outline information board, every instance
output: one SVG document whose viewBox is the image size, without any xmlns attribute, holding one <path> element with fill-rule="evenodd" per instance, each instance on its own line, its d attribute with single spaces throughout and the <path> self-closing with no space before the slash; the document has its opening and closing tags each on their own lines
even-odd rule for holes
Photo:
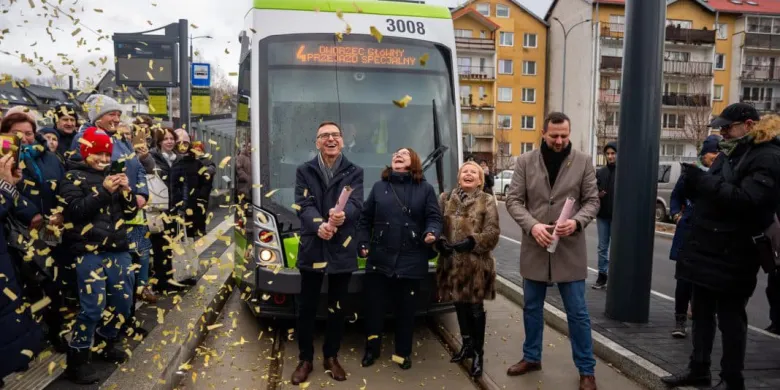
<svg viewBox="0 0 780 390">
<path fill-rule="evenodd" d="M 114 52 L 116 60 L 116 84 L 134 87 L 173 87 L 178 86 L 178 64 L 176 60 L 178 52 L 178 45 L 173 41 L 158 41 L 152 37 L 144 37 L 138 38 L 128 37 L 121 34 L 114 34 Z"/>
</svg>

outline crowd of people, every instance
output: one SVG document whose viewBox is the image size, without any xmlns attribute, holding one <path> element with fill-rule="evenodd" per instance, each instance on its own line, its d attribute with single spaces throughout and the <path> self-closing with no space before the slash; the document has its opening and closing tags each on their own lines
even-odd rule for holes
<svg viewBox="0 0 780 390">
<path fill-rule="evenodd" d="M 200 143 L 193 143 L 187 130 L 164 127 L 145 114 L 128 120 L 117 101 L 108 96 L 95 94 L 89 97 L 82 111 L 70 105 L 57 106 L 48 112 L 55 126 L 38 128 L 40 113 L 21 107 L 14 107 L 3 116 L 0 125 L 0 280 L 0 315 L 0 380 L 10 373 L 25 371 L 35 356 L 49 346 L 67 355 L 65 377 L 78 384 L 94 384 L 100 379 L 91 364 L 93 357 L 119 364 L 128 358 L 125 345 L 129 339 L 146 336 L 147 330 L 135 314 L 136 301 L 155 303 L 161 295 L 172 294 L 196 282 L 192 279 L 175 282 L 173 245 L 183 236 L 196 238 L 205 234 L 208 205 L 216 167 Z"/>
</svg>

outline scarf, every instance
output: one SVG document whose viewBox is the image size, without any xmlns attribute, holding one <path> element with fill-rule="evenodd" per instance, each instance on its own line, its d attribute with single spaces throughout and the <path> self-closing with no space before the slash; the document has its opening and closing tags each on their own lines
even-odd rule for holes
<svg viewBox="0 0 780 390">
<path fill-rule="evenodd" d="M 329 185 L 330 180 L 332 180 L 334 176 L 337 169 L 339 168 L 342 158 L 341 153 L 333 163 L 332 167 L 328 168 L 323 159 L 321 153 L 318 153 L 318 164 L 324 180 L 325 186 Z"/>
<path fill-rule="evenodd" d="M 176 154 L 172 152 L 168 152 L 162 151 L 162 157 L 163 155 L 165 161 L 168 163 L 169 167 L 174 163 L 177 158 L 177 154 Z"/>
<path fill-rule="evenodd" d="M 725 155 L 730 156 L 737 147 L 738 146 L 743 143 L 752 142 L 753 137 L 749 135 L 744 136 L 739 138 L 728 140 L 721 140 L 718 145 L 720 151 L 724 153 Z"/>
<path fill-rule="evenodd" d="M 23 145 L 20 152 L 20 160 L 24 162 L 25 167 L 29 167 L 33 170 L 38 180 L 36 181 L 40 184 L 44 184 L 43 174 L 35 160 L 39 158 L 43 152 L 43 147 L 37 144 L 35 145 Z"/>
<path fill-rule="evenodd" d="M 552 188 L 554 185 L 561 167 L 563 163 L 570 153 L 572 148 L 571 142 L 562 152 L 556 152 L 547 146 L 546 142 L 542 141 L 541 146 L 541 153 L 548 172 L 550 188 Z"/>
<path fill-rule="evenodd" d="M 701 159 L 697 159 L 695 163 L 696 166 L 700 169 L 705 172 L 707 172 L 709 171 L 709 167 L 704 166 L 701 161 Z"/>
</svg>

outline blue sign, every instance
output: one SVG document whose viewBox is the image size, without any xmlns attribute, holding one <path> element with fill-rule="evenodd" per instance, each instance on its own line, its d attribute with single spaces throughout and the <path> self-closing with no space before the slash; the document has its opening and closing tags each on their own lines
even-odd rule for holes
<svg viewBox="0 0 780 390">
<path fill-rule="evenodd" d="M 210 87 L 211 76 L 210 71 L 210 64 L 204 63 L 193 63 L 191 66 L 191 85 L 194 87 Z"/>
</svg>

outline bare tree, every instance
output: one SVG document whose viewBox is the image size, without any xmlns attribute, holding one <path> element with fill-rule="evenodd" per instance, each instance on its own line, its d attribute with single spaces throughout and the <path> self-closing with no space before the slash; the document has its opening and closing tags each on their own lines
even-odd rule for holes
<svg viewBox="0 0 780 390">
<path fill-rule="evenodd" d="M 221 68 L 213 66 L 212 71 L 211 98 L 211 114 L 218 114 L 235 112 L 237 108 L 237 86 L 232 82 Z"/>
<path fill-rule="evenodd" d="M 32 83 L 34 84 L 52 87 L 59 89 L 67 89 L 69 86 L 69 82 L 67 77 L 63 73 L 58 75 L 42 76 L 34 79 Z"/>
<path fill-rule="evenodd" d="M 674 102 L 677 106 L 681 106 L 681 114 L 685 116 L 682 132 L 684 139 L 694 144 L 699 151 L 702 143 L 710 133 L 708 126 L 711 120 L 712 110 L 710 87 L 710 82 L 705 78 L 696 78 L 687 84 L 688 93 L 683 96 L 676 97 Z"/>
<path fill-rule="evenodd" d="M 512 156 L 511 155 L 511 149 L 507 153 L 503 150 L 502 146 L 509 142 L 507 134 L 509 130 L 498 129 L 495 133 L 496 135 L 496 150 L 494 154 L 494 159 L 496 167 L 496 171 L 502 171 L 500 170 L 510 169 L 511 165 L 510 161 Z"/>
</svg>

